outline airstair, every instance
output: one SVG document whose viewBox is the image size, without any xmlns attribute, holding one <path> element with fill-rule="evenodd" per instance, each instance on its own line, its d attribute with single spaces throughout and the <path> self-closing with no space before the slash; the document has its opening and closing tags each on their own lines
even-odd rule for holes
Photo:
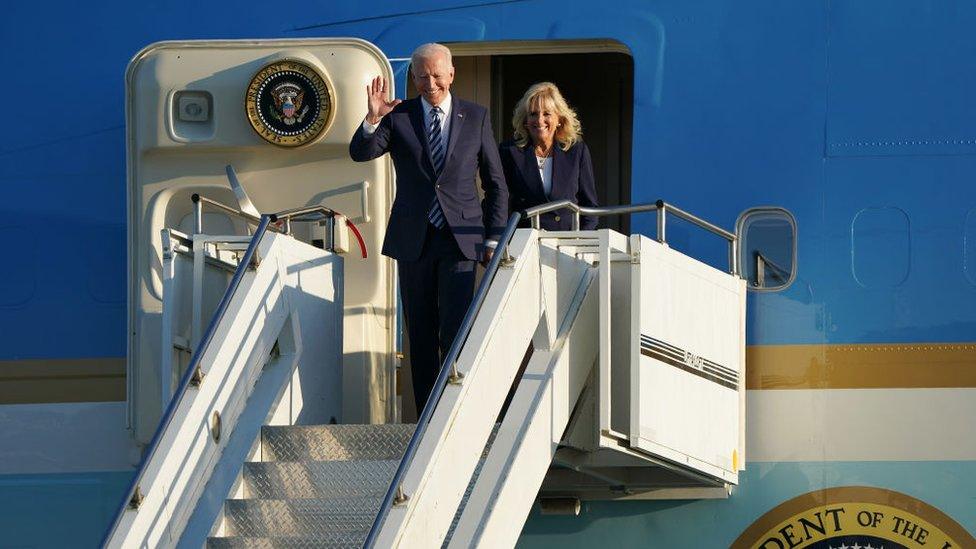
<svg viewBox="0 0 976 549">
<path fill-rule="evenodd" d="M 234 273 L 205 333 L 190 337 L 194 351 L 186 367 L 173 360 L 166 380 L 178 380 L 170 404 L 103 545 L 107 547 L 505 547 L 514 545 L 530 509 L 540 496 L 573 512 L 581 498 L 726 498 L 744 466 L 744 332 L 745 282 L 735 273 L 735 236 L 668 204 L 586 210 L 560 202 L 528 211 L 535 221 L 540 213 L 570 207 L 578 215 L 657 211 L 659 239 L 604 230 L 549 233 L 532 228 L 515 230 L 521 215 L 514 213 L 416 425 L 303 425 L 303 410 L 326 409 L 337 393 L 309 387 L 338 387 L 336 361 L 341 361 L 344 218 L 326 208 L 305 208 L 247 220 L 257 227 L 244 246 L 240 238 L 168 233 L 167 289 L 178 283 L 180 269 L 173 258 L 185 257 L 184 282 L 194 289 L 185 304 L 164 297 L 164 349 L 180 348 L 181 321 L 202 316 L 201 278 L 208 269 Z M 669 248 L 663 238 L 668 213 L 725 237 L 729 244 L 730 270 L 724 273 Z M 324 251 L 288 235 L 293 222 L 327 220 L 331 237 Z"/>
</svg>

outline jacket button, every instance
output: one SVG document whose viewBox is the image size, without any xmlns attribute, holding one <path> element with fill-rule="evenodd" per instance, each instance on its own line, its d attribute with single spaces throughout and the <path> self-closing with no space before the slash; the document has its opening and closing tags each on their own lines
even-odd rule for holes
<svg viewBox="0 0 976 549">
<path fill-rule="evenodd" d="M 441 188 L 441 186 L 442 185 L 438 184 L 437 183 L 436 188 L 440 189 L 438 188 Z"/>
<path fill-rule="evenodd" d="M 562 219 L 560 217 L 559 215 L 555 215 L 554 218 L 555 221 L 558 222 Z"/>
</svg>

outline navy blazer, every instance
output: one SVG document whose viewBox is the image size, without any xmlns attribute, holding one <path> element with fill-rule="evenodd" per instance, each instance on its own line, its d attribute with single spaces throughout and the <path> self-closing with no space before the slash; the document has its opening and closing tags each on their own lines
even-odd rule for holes
<svg viewBox="0 0 976 549">
<path fill-rule="evenodd" d="M 568 199 L 581 206 L 594 207 L 598 205 L 591 157 L 588 147 L 580 140 L 564 152 L 557 142 L 552 150 L 552 185 L 549 198 L 545 196 L 543 185 L 531 140 L 522 148 L 512 140 L 500 144 L 500 156 L 514 210 L 522 210 L 549 202 Z M 572 230 L 573 212 L 566 208 L 540 215 L 540 227 L 547 230 Z M 581 216 L 580 229 L 585 230 L 596 229 L 597 218 L 593 216 Z"/>
<path fill-rule="evenodd" d="M 383 117 L 376 131 L 367 137 L 360 126 L 355 132 L 349 147 L 350 156 L 356 161 L 368 161 L 390 152 L 396 171 L 396 192 L 381 253 L 394 259 L 411 261 L 419 258 L 423 248 L 429 209 L 436 192 L 445 217 L 464 256 L 472 260 L 481 260 L 485 235 L 498 239 L 507 221 L 508 194 L 487 111 L 483 106 L 452 97 L 451 122 L 444 167 L 439 177 L 435 176 L 425 129 L 423 108 L 420 97 L 404 101 Z M 476 174 L 480 172 L 485 197 L 483 208 L 476 187 Z"/>
</svg>

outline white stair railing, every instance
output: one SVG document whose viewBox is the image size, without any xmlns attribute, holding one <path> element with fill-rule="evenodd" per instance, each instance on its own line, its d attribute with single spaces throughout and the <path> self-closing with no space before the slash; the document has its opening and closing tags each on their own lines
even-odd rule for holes
<svg viewBox="0 0 976 549">
<path fill-rule="evenodd" d="M 618 404 L 641 436 L 644 417 L 634 405 L 662 396 L 639 383 L 657 363 L 647 363 L 636 350 L 650 310 L 665 318 L 651 325 L 652 331 L 673 317 L 675 304 L 689 304 L 707 313 L 722 313 L 716 323 L 696 322 L 685 313 L 682 334 L 694 351 L 701 347 L 714 354 L 715 333 L 721 333 L 720 358 L 744 347 L 739 317 L 744 314 L 744 299 L 706 299 L 702 296 L 720 285 L 730 297 L 745 295 L 736 267 L 737 236 L 662 201 L 653 204 L 587 209 L 562 201 L 529 210 L 529 217 L 563 207 L 572 209 L 578 226 L 580 214 L 597 215 L 658 211 L 658 243 L 639 236 L 628 238 L 608 230 L 541 233 L 534 229 L 514 231 L 521 214 L 514 213 L 443 368 L 366 543 L 366 547 L 440 547 L 448 534 L 523 358 L 532 354 L 450 540 L 450 547 L 513 547 L 565 434 L 588 380 L 600 380 L 595 392 L 601 396 L 614 388 L 604 381 L 615 360 L 626 378 L 618 383 L 632 395 Z M 731 471 L 685 466 L 683 461 L 711 450 L 692 446 L 664 456 L 641 437 L 614 434 L 610 439 L 596 433 L 582 451 L 610 449 L 610 453 L 593 459 L 597 467 L 605 456 L 613 467 L 625 462 L 637 467 L 658 468 L 694 487 L 725 487 L 737 481 L 737 438 L 741 437 L 739 386 L 734 384 L 718 406 L 704 406 L 718 389 L 698 386 L 694 401 L 654 417 L 674 429 L 689 408 L 698 411 L 697 422 L 723 417 L 723 443 L 731 458 Z M 728 241 L 730 268 L 725 274 L 668 249 L 663 238 L 668 212 Z M 646 299 L 658 279 L 641 275 L 641 268 L 659 276 L 693 277 L 667 298 Z M 610 398 L 600 401 L 599 418 L 609 417 Z M 664 259 L 694 264 L 689 275 Z M 592 428 L 597 425 L 595 410 L 584 411 Z M 609 314 L 621 314 L 612 324 L 622 335 L 611 333 Z M 743 373 L 736 361 L 728 361 L 730 372 Z M 665 374 L 685 371 L 680 362 Z M 673 386 L 688 381 L 679 373 Z M 611 341 L 617 355 L 611 362 Z M 611 270 L 611 262 L 625 267 Z"/>
<path fill-rule="evenodd" d="M 492 462 L 491 454 L 482 475 L 498 478 L 517 469 L 518 476 L 505 483 L 512 490 L 510 499 L 522 499 L 515 509 L 530 505 L 537 491 L 587 376 L 597 358 L 596 268 L 576 253 L 573 247 L 541 246 L 538 230 L 518 230 L 506 249 L 513 257 L 495 275 L 456 362 L 458 381 L 446 386 L 402 480 L 400 502 L 391 508 L 374 542 L 376 547 L 439 547 L 444 540 L 526 354 L 533 353 L 517 393 L 523 402 L 513 401 L 491 450 L 506 453 L 512 448 L 528 451 L 514 468 L 504 456 Z M 486 494 L 470 500 L 462 516 L 486 516 L 483 509 L 493 498 Z M 542 454 L 518 447 L 520 442 L 532 445 L 544 440 Z M 515 486 L 527 479 L 527 496 Z M 545 431 L 537 433 L 525 433 L 526 429 Z"/>
<path fill-rule="evenodd" d="M 272 217 L 264 215 L 244 256 L 165 413 L 130 487 L 123 504 L 103 540 L 103 547 L 175 547 L 193 510 L 273 348 L 286 323 L 293 328 L 289 338 L 294 346 L 295 363 L 326 364 L 341 360 L 342 284 L 342 257 L 308 245 L 282 234 L 266 232 Z M 319 344 L 325 334 L 334 332 L 337 336 L 332 344 Z M 280 405 L 295 407 L 294 394 L 291 401 Z M 297 374 L 290 381 L 297 384 Z"/>
<path fill-rule="evenodd" d="M 456 363 L 461 382 L 446 386 L 411 462 L 405 472 L 401 487 L 405 498 L 391 508 L 375 540 L 375 547 L 439 547 L 447 533 L 506 397 L 541 317 L 537 232 L 523 231 L 516 234 L 508 246 L 515 261 L 497 272 Z"/>
<path fill-rule="evenodd" d="M 449 544 L 450 548 L 487 547 L 514 547 L 559 445 L 584 386 L 596 361 L 599 348 L 599 332 L 598 295 L 595 269 L 585 272 L 563 316 L 554 340 L 550 343 L 543 337 L 536 337 L 537 344 L 516 391 Z"/>
</svg>

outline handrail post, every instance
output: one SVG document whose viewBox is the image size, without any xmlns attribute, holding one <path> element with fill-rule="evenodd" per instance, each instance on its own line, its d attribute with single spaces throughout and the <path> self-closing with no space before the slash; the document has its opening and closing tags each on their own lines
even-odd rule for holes
<svg viewBox="0 0 976 549">
<path fill-rule="evenodd" d="M 765 286 L 765 261 L 763 256 L 757 250 L 756 255 L 756 277 L 755 286 L 760 288 Z"/>
<path fill-rule="evenodd" d="M 194 212 L 194 234 L 203 234 L 203 203 L 199 194 L 194 194 L 192 197 Z"/>
<path fill-rule="evenodd" d="M 729 240 L 729 256 L 730 274 L 738 277 L 739 271 L 739 267 L 737 259 L 738 253 L 738 237 Z"/>
<path fill-rule="evenodd" d="M 509 248 L 506 245 L 503 250 L 503 255 L 502 259 L 500 263 L 500 267 L 505 268 L 511 267 L 515 261 L 515 257 L 511 255 Z"/>
<path fill-rule="evenodd" d="M 657 208 L 657 240 L 661 243 L 666 243 L 666 221 L 667 205 L 663 200 L 659 200 L 656 202 Z"/>
<path fill-rule="evenodd" d="M 328 236 L 328 242 L 326 246 L 326 249 L 332 252 L 335 252 L 336 240 L 336 225 L 334 216 L 328 216 L 326 220 L 326 233 Z"/>
</svg>

